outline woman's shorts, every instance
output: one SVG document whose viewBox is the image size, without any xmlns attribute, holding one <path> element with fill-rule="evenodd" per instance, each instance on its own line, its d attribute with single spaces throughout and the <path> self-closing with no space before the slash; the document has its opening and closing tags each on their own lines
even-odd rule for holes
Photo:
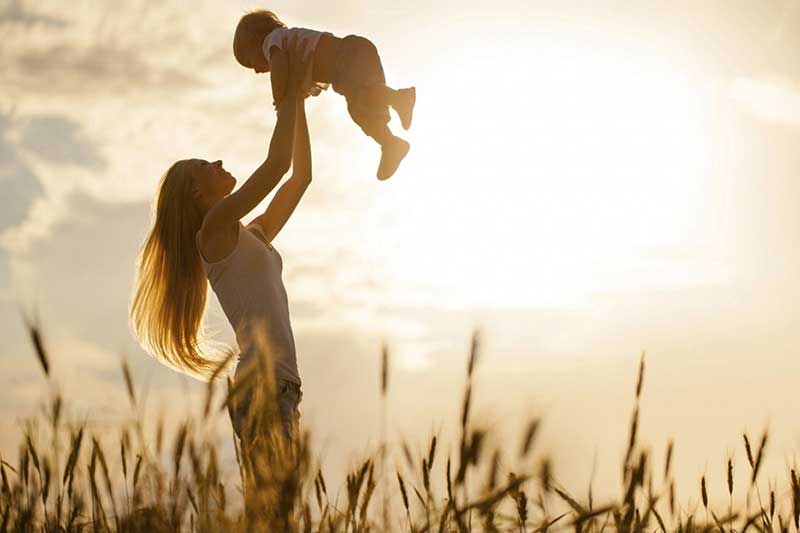
<svg viewBox="0 0 800 533">
<path fill-rule="evenodd" d="M 277 383 L 277 411 L 286 436 L 290 441 L 296 435 L 299 427 L 300 415 L 299 407 L 303 394 L 299 385 L 291 381 L 279 379 Z M 229 412 L 235 433 L 241 439 L 250 410 L 252 397 L 252 392 L 248 392 L 233 406 L 229 405 Z"/>
</svg>

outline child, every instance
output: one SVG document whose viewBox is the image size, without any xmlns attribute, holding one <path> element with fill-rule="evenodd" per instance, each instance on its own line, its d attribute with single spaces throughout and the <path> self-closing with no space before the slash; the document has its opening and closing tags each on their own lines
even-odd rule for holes
<svg viewBox="0 0 800 533">
<path fill-rule="evenodd" d="M 307 72 L 301 88 L 307 95 L 317 96 L 331 84 L 336 92 L 346 97 L 350 117 L 370 137 L 380 144 L 382 153 L 377 173 L 378 179 L 385 180 L 393 175 L 410 148 L 409 143 L 393 134 L 388 126 L 390 105 L 398 113 L 403 129 L 408 130 L 411 124 L 416 95 L 414 87 L 396 90 L 386 86 L 382 65 L 376 48 L 369 40 L 355 35 L 339 38 L 330 33 L 301 28 L 288 28 L 270 11 L 259 10 L 243 15 L 237 26 L 233 44 L 235 58 L 241 65 L 258 73 L 270 72 L 274 100 L 276 107 L 284 96 L 288 74 L 288 56 L 291 51 L 299 51 L 309 59 Z"/>
</svg>

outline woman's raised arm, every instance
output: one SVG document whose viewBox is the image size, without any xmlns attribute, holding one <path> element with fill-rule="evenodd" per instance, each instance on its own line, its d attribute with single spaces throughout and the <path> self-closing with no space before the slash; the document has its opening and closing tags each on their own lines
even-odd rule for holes
<svg viewBox="0 0 800 533">
<path fill-rule="evenodd" d="M 212 231 L 225 229 L 245 216 L 267 196 L 289 170 L 292 161 L 293 143 L 297 109 L 296 104 L 296 96 L 307 66 L 300 54 L 292 54 L 290 65 L 290 77 L 286 95 L 278 108 L 277 119 L 266 160 L 258 167 L 239 189 L 225 197 L 212 207 L 206 215 L 203 224 L 205 229 Z"/>
<path fill-rule="evenodd" d="M 284 226 L 294 211 L 312 179 L 311 148 L 305 109 L 305 100 L 303 96 L 297 96 L 296 101 L 297 108 L 292 169 L 292 175 L 279 189 L 263 214 L 256 218 L 253 222 L 259 223 L 267 239 L 271 242 Z"/>
</svg>

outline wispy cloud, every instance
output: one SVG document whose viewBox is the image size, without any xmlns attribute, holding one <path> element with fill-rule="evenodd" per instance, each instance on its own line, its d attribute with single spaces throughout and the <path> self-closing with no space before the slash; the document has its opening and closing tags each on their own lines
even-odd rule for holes
<svg viewBox="0 0 800 533">
<path fill-rule="evenodd" d="M 13 25 L 21 25 L 25 27 L 29 27 L 33 25 L 41 25 L 52 28 L 64 27 L 68 23 L 62 18 L 38 13 L 28 7 L 20 0 L 11 0 L 5 4 L 0 10 L 0 26 Z"/>
<path fill-rule="evenodd" d="M 774 80 L 769 80 L 745 77 L 736 79 L 730 90 L 731 96 L 755 116 L 767 121 L 791 126 L 800 127 L 800 83 L 795 82 L 784 79 Z"/>
<path fill-rule="evenodd" d="M 10 274 L 8 262 L 9 258 L 7 253 L 1 250 L 0 251 L 0 303 L 4 304 L 6 301 L 10 301 L 11 297 Z"/>
<path fill-rule="evenodd" d="M 77 122 L 67 117 L 56 115 L 39 115 L 25 118 L 22 126 L 20 146 L 44 161 L 56 164 L 68 164 L 100 169 L 105 166 L 105 162 L 96 145 L 86 138 Z"/>
<path fill-rule="evenodd" d="M 8 250 L 20 251 L 29 245 L 32 238 L 46 234 L 52 224 L 64 215 L 63 195 L 70 190 L 70 177 L 80 173 L 103 171 L 106 162 L 96 142 L 87 138 L 80 123 L 68 117 L 57 114 L 40 114 L 28 115 L 15 112 L 0 115 L 0 182 L 3 186 L 5 203 L 0 214 L 0 246 Z"/>
<path fill-rule="evenodd" d="M 0 212 L 0 234 L 8 228 L 23 221 L 27 215 L 34 200 L 42 191 L 41 185 L 34 173 L 33 169 L 20 152 L 17 144 L 13 139 L 16 134 L 13 115 L 0 113 L 0 185 L 3 191 L 3 206 Z"/>
</svg>

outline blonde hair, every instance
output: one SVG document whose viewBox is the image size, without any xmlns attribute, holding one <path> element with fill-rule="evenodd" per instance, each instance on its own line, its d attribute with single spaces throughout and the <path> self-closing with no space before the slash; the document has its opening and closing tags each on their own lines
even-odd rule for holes
<svg viewBox="0 0 800 533">
<path fill-rule="evenodd" d="M 260 46 L 267 35 L 275 29 L 281 27 L 286 27 L 284 23 L 272 12 L 267 10 L 254 10 L 242 16 L 237 25 L 234 36 L 233 45 L 234 56 L 239 64 L 243 66 L 248 67 L 245 59 L 248 48 L 255 45 Z"/>
<path fill-rule="evenodd" d="M 182 160 L 173 164 L 161 179 L 157 198 L 154 204 L 154 223 L 142 246 L 137 263 L 137 275 L 129 315 L 131 328 L 141 345 L 152 355 L 168 366 L 198 378 L 210 378 L 218 364 L 224 346 L 207 339 L 202 325 L 207 296 L 207 280 L 196 245 L 195 236 L 202 225 L 204 214 L 192 196 L 192 177 L 188 167 L 190 161 Z M 209 358 L 203 351 L 215 354 Z"/>
</svg>

